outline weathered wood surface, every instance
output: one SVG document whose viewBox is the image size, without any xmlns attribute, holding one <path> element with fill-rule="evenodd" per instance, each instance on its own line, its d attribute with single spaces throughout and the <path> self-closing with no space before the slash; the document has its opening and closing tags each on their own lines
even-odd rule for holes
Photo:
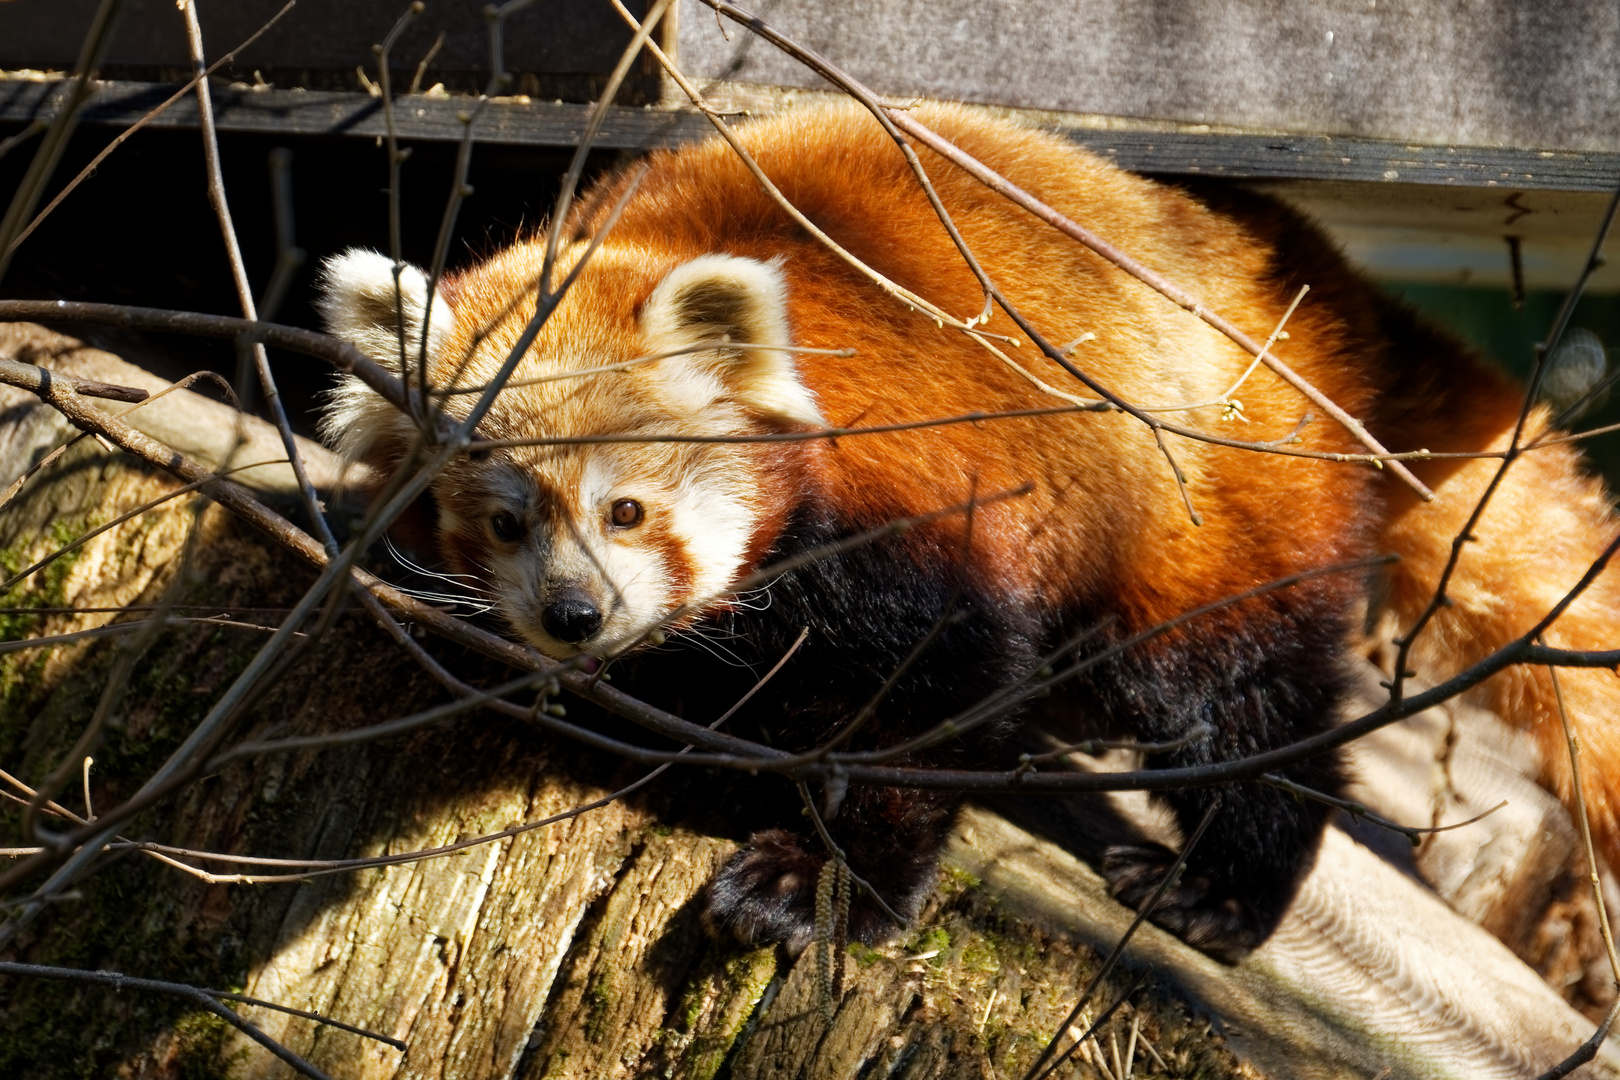
<svg viewBox="0 0 1620 1080">
<path fill-rule="evenodd" d="M 1185 125 L 1124 122 L 1114 118 L 1045 111 L 1024 111 L 1026 121 L 1049 127 L 1125 168 L 1147 173 L 1241 179 L 1354 182 L 1374 185 L 1460 188 L 1601 193 L 1611 192 L 1620 173 L 1620 153 L 1613 150 L 1542 150 L 1539 143 L 1523 146 L 1421 145 L 1399 140 L 1303 133 L 1285 135 L 1197 129 Z M 215 90 L 216 126 L 225 132 L 378 137 L 387 134 L 382 101 L 361 91 L 307 90 L 274 87 Z M 560 101 L 516 100 L 492 103 L 480 112 L 474 136 L 483 143 L 572 148 L 582 136 L 592 107 Z M 595 145 L 607 149 L 643 151 L 711 137 L 714 129 L 705 117 L 679 109 L 610 108 Z M 395 111 L 398 136 L 408 141 L 460 141 L 468 98 L 415 95 L 401 98 Z M 105 81 L 93 92 L 82 115 L 82 123 L 128 127 L 174 92 L 174 85 L 131 81 Z M 24 122 L 54 113 L 60 92 L 57 82 L 0 78 L 0 122 Z M 793 93 L 723 83 L 706 89 L 720 107 L 756 111 L 777 107 Z M 187 97 L 150 122 L 155 128 L 195 128 L 196 102 Z"/>
<path fill-rule="evenodd" d="M 913 931 L 884 950 L 850 950 L 845 995 L 826 1022 L 813 960 L 720 946 L 701 934 L 694 904 L 707 877 L 748 830 L 746 781 L 677 772 L 639 796 L 543 829 L 424 862 L 318 878 L 306 884 L 209 884 L 136 856 L 114 862 L 31 928 L 9 957 L 233 987 L 407 1040 L 407 1053 L 260 1009 L 250 1016 L 337 1077 L 711 1077 L 725 1064 L 732 1078 L 1017 1076 L 1065 1014 L 1097 960 L 1129 919 L 1087 867 L 1062 848 L 982 809 L 969 810 L 952 840 L 939 892 Z M 1409 876 L 1333 831 L 1316 870 L 1278 936 L 1237 969 L 1224 968 L 1154 929 L 1143 929 L 1090 1015 L 1146 966 L 1152 976 L 1101 1040 L 1106 1055 L 1140 1025 L 1137 1075 L 1324 1077 L 1532 1076 L 1586 1038 L 1591 1026 L 1499 944 Z M 384 743 L 269 756 L 206 777 L 131 832 L 201 849 L 327 859 L 406 851 L 485 834 L 588 802 L 639 772 L 501 720 L 471 717 Z M 169 1003 L 65 984 L 6 980 L 0 987 L 0 1075 L 287 1076 L 265 1052 Z M 4 603 L 67 606 L 151 601 L 168 589 L 219 612 L 289 603 L 309 576 L 220 515 L 178 500 L 95 541 L 61 573 L 26 586 Z M 396 716 L 441 699 L 441 692 L 365 620 L 345 618 L 257 706 L 233 737 L 315 733 Z M 258 637 L 208 625 L 176 626 L 151 652 L 96 759 L 95 801 L 109 806 L 171 748 L 242 663 Z M 30 779 L 45 773 L 83 725 L 117 647 L 107 640 L 0 657 L 0 767 Z M 0 517 L 0 549 L 10 564 L 61 542 L 61 535 L 174 486 L 85 442 Z M 112 615 L 53 616 L 5 623 L 8 633 L 55 633 Z M 5 432 L 45 431 L 23 396 L 8 393 L 0 407 Z M 439 654 L 476 683 L 505 676 L 452 649 Z M 0 330 L 0 354 L 40 339 L 35 330 Z M 1585 1076 L 1620 1076 L 1620 1060 L 1607 1052 Z M 1083 1062 L 1065 1075 L 1102 1075 Z"/>
<path fill-rule="evenodd" d="M 1620 151 L 1620 91 L 1609 69 L 1620 23 L 1615 6 L 1595 0 L 1549 5 L 1527 0 L 1466 8 L 1344 0 L 1299 4 L 1275 0 L 1236 0 L 1216 6 L 1128 0 L 1107 4 L 991 0 L 972 4 L 926 4 L 900 0 L 772 0 L 745 5 L 885 93 L 1182 123 L 1386 139 L 1394 142 Z M 241 56 L 231 76 L 250 82 L 256 70 L 277 85 L 360 90 L 354 66 L 375 67 L 369 48 L 387 34 L 402 7 L 383 0 L 300 6 Z M 508 70 L 534 81 L 545 98 L 590 94 L 590 79 L 610 71 L 629 34 L 606 4 L 535 5 L 510 21 L 505 34 Z M 817 87 L 820 78 L 693 0 L 681 0 L 669 44 L 694 78 Z M 402 85 L 441 29 L 446 37 L 426 76 L 462 89 L 481 85 L 486 60 L 485 27 L 475 7 L 431 4 L 395 47 L 394 64 Z M 72 65 L 92 0 L 22 0 L 0 7 L 0 65 L 35 68 Z M 186 69 L 183 33 L 170 3 L 130 0 L 108 61 L 115 69 Z M 275 0 L 240 0 L 201 8 L 211 47 L 221 51 L 243 40 L 280 6 Z"/>
</svg>

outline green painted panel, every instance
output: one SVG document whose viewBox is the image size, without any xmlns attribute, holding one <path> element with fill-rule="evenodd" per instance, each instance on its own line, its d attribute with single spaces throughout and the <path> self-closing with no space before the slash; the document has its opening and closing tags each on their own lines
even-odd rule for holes
<svg viewBox="0 0 1620 1080">
<path fill-rule="evenodd" d="M 1557 291 L 1536 291 L 1526 294 L 1522 308 L 1515 307 L 1508 289 L 1385 282 L 1384 288 L 1409 302 L 1428 317 L 1452 330 L 1494 362 L 1523 380 L 1529 376 L 1536 346 L 1551 327 L 1565 294 Z M 1577 307 L 1570 328 L 1592 332 L 1608 352 L 1611 372 L 1620 361 L 1620 298 L 1611 294 L 1585 297 Z M 1585 440 L 1585 452 L 1613 489 L 1620 490 L 1620 431 Z M 1620 423 L 1620 393 L 1614 393 L 1573 423 L 1573 430 L 1587 430 Z"/>
</svg>

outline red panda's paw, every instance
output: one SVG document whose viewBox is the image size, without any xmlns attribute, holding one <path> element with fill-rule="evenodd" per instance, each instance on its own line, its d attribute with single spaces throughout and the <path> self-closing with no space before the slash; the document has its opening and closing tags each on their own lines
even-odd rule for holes
<svg viewBox="0 0 1620 1080">
<path fill-rule="evenodd" d="M 1266 939 L 1271 928 L 1245 899 L 1214 887 L 1211 878 L 1184 867 L 1179 880 L 1167 888 L 1149 916 L 1150 920 L 1211 957 L 1228 964 L 1236 964 Z M 1159 845 L 1129 846 L 1115 845 L 1105 851 L 1102 870 L 1111 894 L 1124 905 L 1139 911 L 1151 898 L 1178 858 L 1174 851 Z"/>
<path fill-rule="evenodd" d="M 710 884 L 702 919 L 711 934 L 733 938 L 746 945 L 782 943 L 795 956 L 812 941 L 815 929 L 815 896 L 823 855 L 805 850 L 803 839 L 779 828 L 754 834 L 747 845 L 731 858 Z"/>
<path fill-rule="evenodd" d="M 747 846 L 732 857 L 710 884 L 703 914 L 704 925 L 714 936 L 725 936 L 749 945 L 783 944 L 792 956 L 800 953 L 815 937 L 815 901 L 819 877 L 826 858 L 816 841 L 778 828 L 753 834 Z M 895 933 L 890 920 L 857 888 L 851 900 L 847 938 L 872 945 Z"/>
</svg>

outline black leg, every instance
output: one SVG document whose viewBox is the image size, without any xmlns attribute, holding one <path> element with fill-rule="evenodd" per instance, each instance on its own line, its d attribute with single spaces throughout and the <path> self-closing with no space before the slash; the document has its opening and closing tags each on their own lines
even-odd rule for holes
<svg viewBox="0 0 1620 1080">
<path fill-rule="evenodd" d="M 1331 727 L 1349 682 L 1343 653 L 1344 623 L 1326 602 L 1334 597 L 1304 595 L 1264 622 L 1240 615 L 1221 625 L 1198 627 L 1122 657 L 1089 679 L 1089 686 L 1113 713 L 1113 720 L 1149 742 L 1172 741 L 1205 724 L 1206 734 L 1148 761 L 1150 767 L 1178 768 L 1239 759 L 1285 746 Z M 1191 835 L 1211 805 L 1216 807 L 1211 824 L 1190 856 L 1179 881 L 1166 891 L 1151 918 L 1209 954 L 1232 963 L 1263 942 L 1279 922 L 1314 860 L 1329 808 L 1259 783 L 1174 790 L 1164 795 L 1185 837 Z M 1104 870 L 1115 897 L 1134 908 L 1144 904 L 1176 860 L 1173 852 L 1157 845 L 1113 847 L 1105 855 Z M 1330 753 L 1282 770 L 1286 778 L 1329 795 L 1339 795 L 1345 782 L 1339 756 Z"/>
</svg>

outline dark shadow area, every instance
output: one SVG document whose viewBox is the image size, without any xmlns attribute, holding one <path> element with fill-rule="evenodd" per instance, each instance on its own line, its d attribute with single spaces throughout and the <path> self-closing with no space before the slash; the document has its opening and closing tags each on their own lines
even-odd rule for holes
<svg viewBox="0 0 1620 1080">
<path fill-rule="evenodd" d="M 208 201 L 201 139 L 194 131 L 141 131 L 120 147 L 24 241 L 0 285 L 0 297 L 101 302 L 241 316 L 219 227 Z M 295 241 L 307 254 L 274 321 L 315 329 L 321 324 L 313 305 L 321 260 L 352 246 L 389 249 L 387 152 L 370 140 L 332 138 L 292 140 L 291 180 Z M 461 206 L 446 263 L 452 272 L 535 230 L 548 216 L 572 151 L 480 146 L 474 149 L 468 181 L 474 191 Z M 254 135 L 223 134 L 221 138 L 222 169 L 242 252 L 257 299 L 262 299 L 277 257 L 269 154 L 290 140 Z M 204 368 L 235 379 L 235 346 L 229 341 L 138 333 L 84 325 L 56 324 L 52 326 L 171 380 Z M 456 145 L 424 142 L 410 147 L 401 182 L 401 246 L 404 259 L 422 266 L 430 262 L 455 168 Z M 272 349 L 272 364 L 295 430 L 312 437 L 317 395 L 333 381 L 328 364 Z M 115 129 L 84 126 L 75 134 L 39 207 L 43 208 L 116 134 Z M 0 193 L 14 191 L 32 156 L 32 140 L 0 159 Z M 593 154 L 585 180 L 613 164 L 615 153 Z M 14 132 L 0 125 L 0 139 Z"/>
</svg>

